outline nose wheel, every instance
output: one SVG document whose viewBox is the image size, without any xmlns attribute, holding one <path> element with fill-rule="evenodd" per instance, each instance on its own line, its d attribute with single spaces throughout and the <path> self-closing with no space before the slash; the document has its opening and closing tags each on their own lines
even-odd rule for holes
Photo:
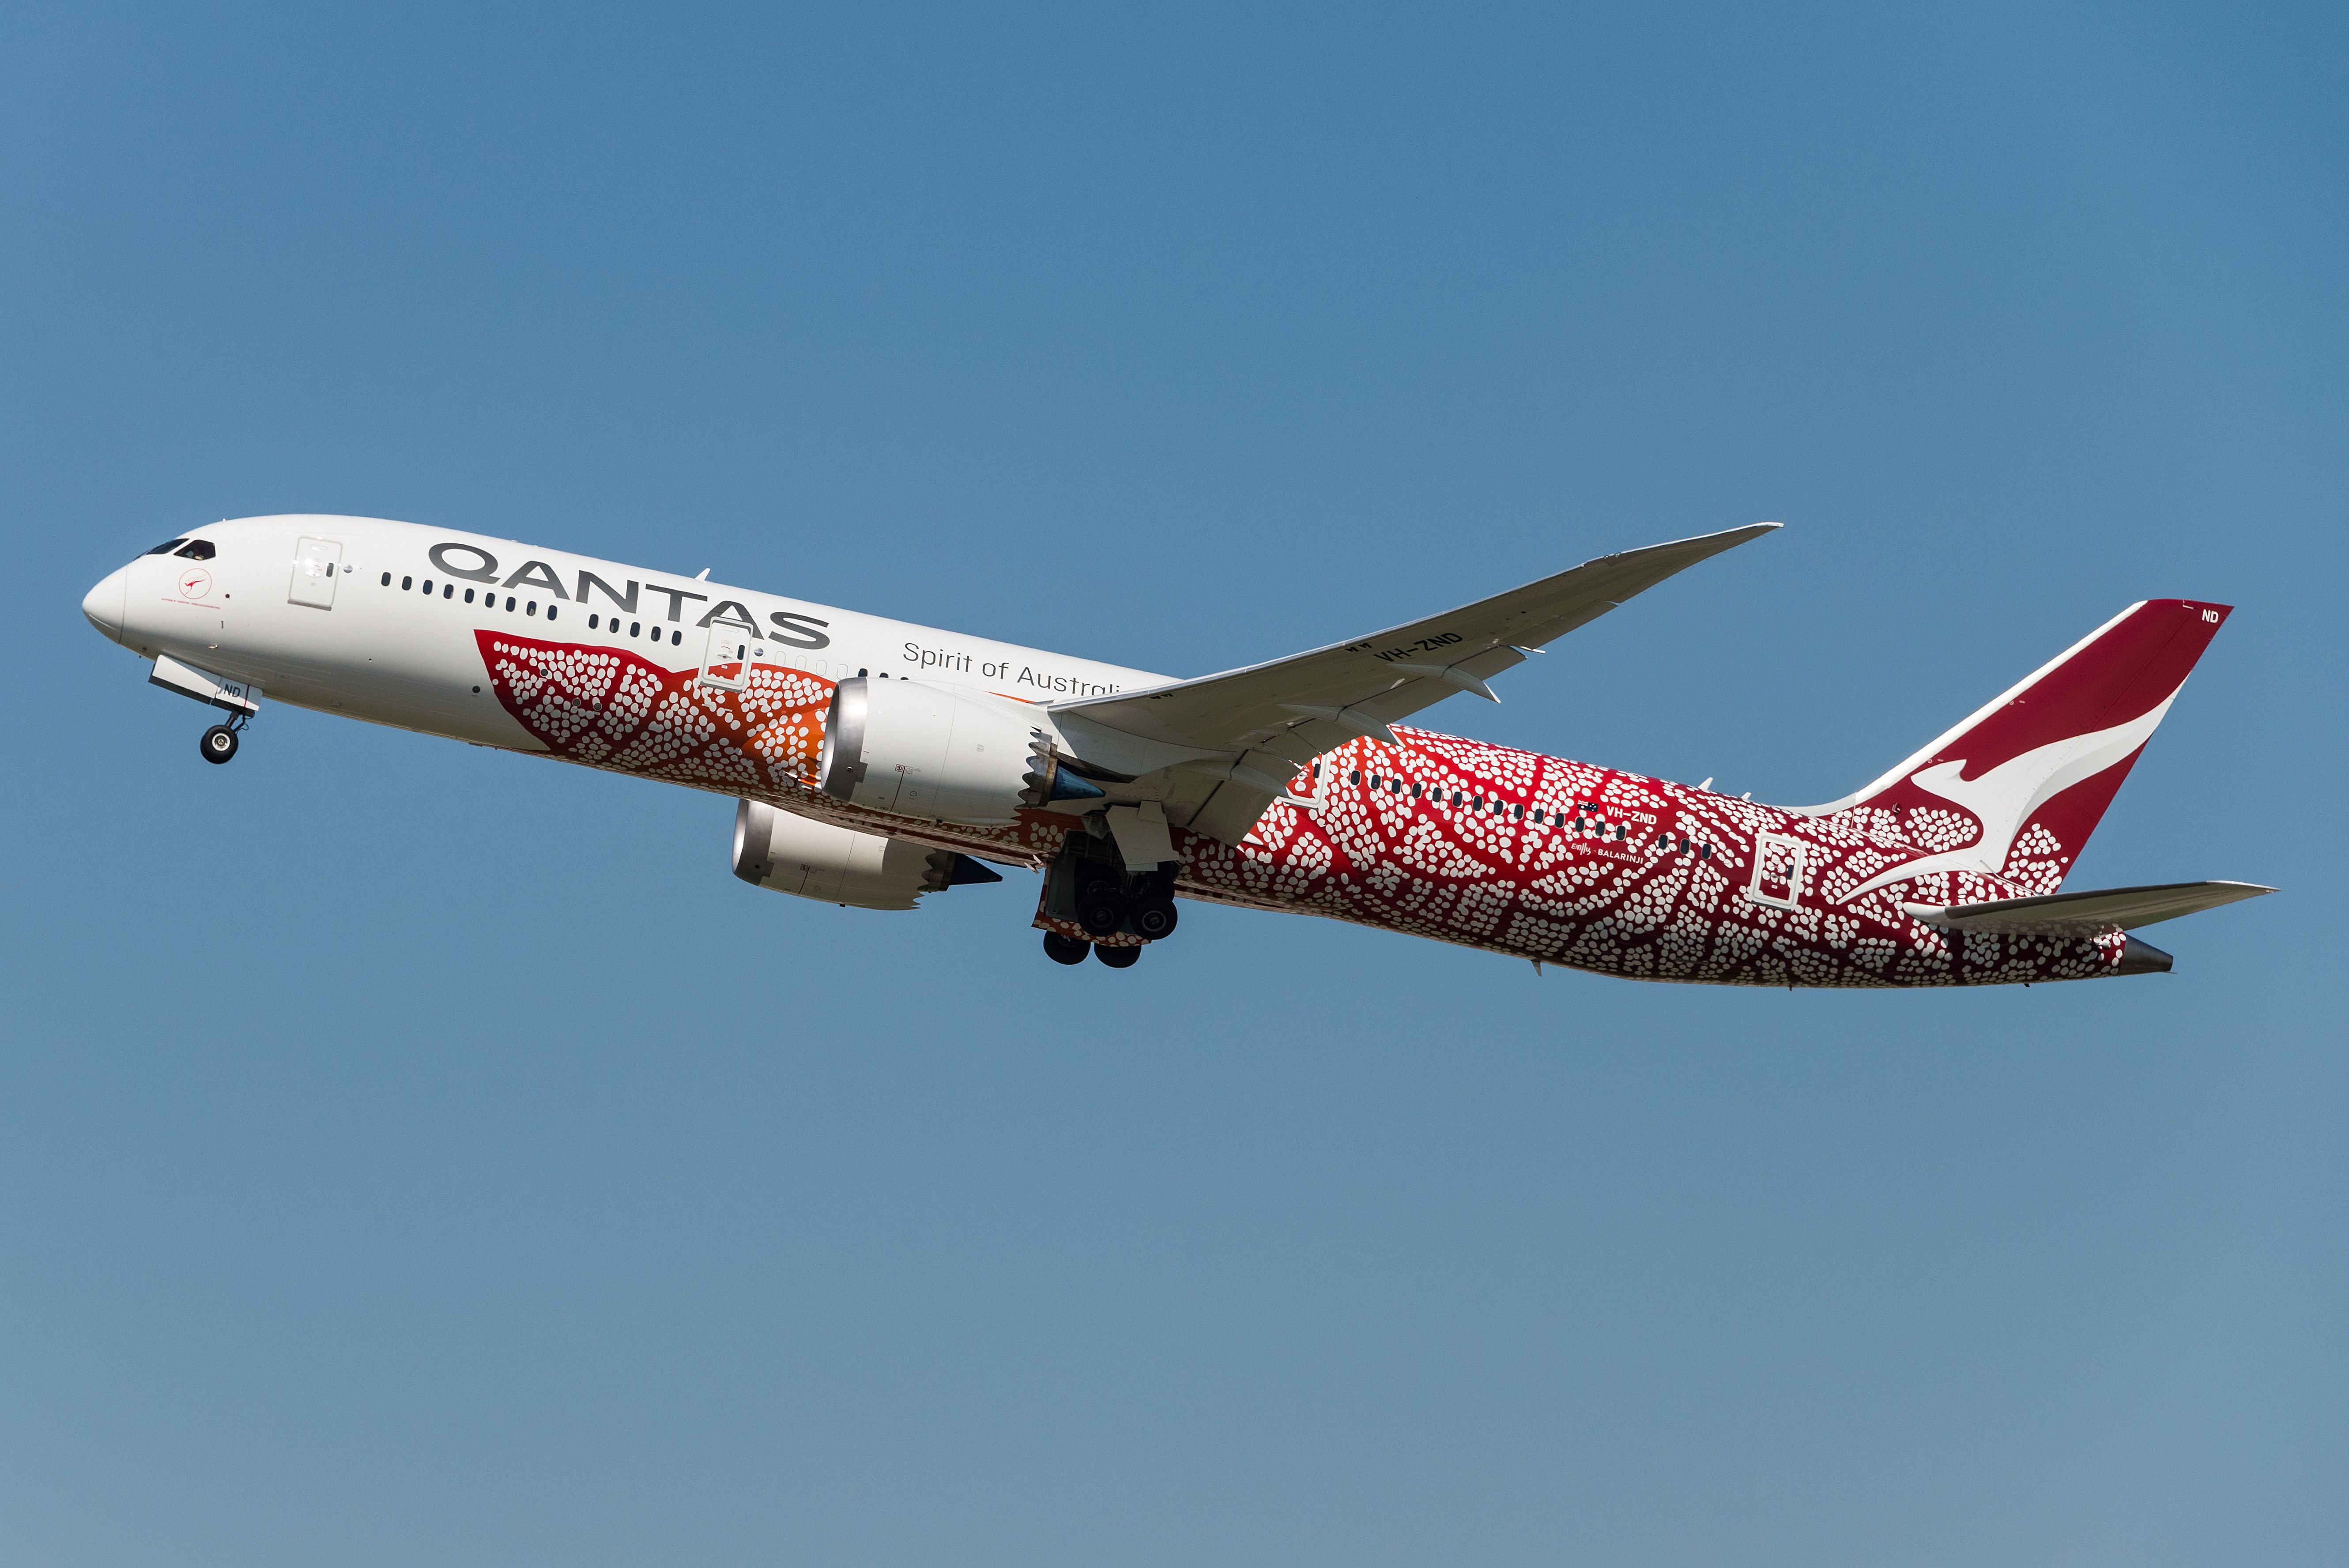
<svg viewBox="0 0 2349 1568">
<path fill-rule="evenodd" d="M 236 755 L 239 746 L 239 732 L 249 720 L 249 715 L 238 714 L 228 722 L 213 726 L 204 731 L 200 740 L 200 752 L 206 761 L 214 764 L 225 764 Z"/>
</svg>

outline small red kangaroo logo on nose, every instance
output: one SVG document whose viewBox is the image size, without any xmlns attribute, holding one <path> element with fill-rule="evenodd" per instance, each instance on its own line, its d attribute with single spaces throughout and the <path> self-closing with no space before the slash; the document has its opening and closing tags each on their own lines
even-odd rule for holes
<svg viewBox="0 0 2349 1568">
<path fill-rule="evenodd" d="M 208 590 L 212 580 L 208 572 L 201 569 L 195 569 L 183 573 L 178 584 L 183 596 L 190 599 L 202 597 Z"/>
</svg>

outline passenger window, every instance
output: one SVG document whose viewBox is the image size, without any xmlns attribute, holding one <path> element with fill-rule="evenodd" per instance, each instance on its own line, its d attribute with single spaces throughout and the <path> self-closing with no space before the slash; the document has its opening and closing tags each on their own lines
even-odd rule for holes
<svg viewBox="0 0 2349 1568">
<path fill-rule="evenodd" d="M 403 591 L 409 591 L 412 589 L 414 581 L 412 576 L 402 576 L 400 585 Z"/>
<path fill-rule="evenodd" d="M 670 639 L 673 645 L 681 645 L 682 636 L 681 630 L 672 632 Z"/>
<path fill-rule="evenodd" d="M 391 575 L 388 572 L 385 572 L 381 577 L 381 585 L 388 587 L 391 581 Z"/>
<path fill-rule="evenodd" d="M 550 603 L 548 607 L 546 618 L 551 622 L 557 618 L 557 606 Z"/>
<path fill-rule="evenodd" d="M 422 584 L 421 591 L 425 596 L 430 596 L 434 591 L 432 581 L 428 579 Z"/>
<path fill-rule="evenodd" d="M 468 605 L 475 602 L 475 590 L 470 588 L 465 591 L 464 601 Z"/>
<path fill-rule="evenodd" d="M 516 601 L 513 596 L 508 596 L 505 601 L 504 608 L 507 612 L 511 612 L 515 608 Z"/>
<path fill-rule="evenodd" d="M 600 624 L 600 617 L 598 614 L 591 614 L 589 625 L 591 630 L 598 629 Z"/>
<path fill-rule="evenodd" d="M 190 541 L 184 547 L 176 552 L 177 556 L 198 561 L 207 561 L 214 558 L 216 552 L 213 545 L 209 542 L 198 539 Z"/>
<path fill-rule="evenodd" d="M 640 635 L 641 623 L 632 623 L 631 622 L 628 634 L 632 638 Z"/>
<path fill-rule="evenodd" d="M 444 584 L 442 590 L 442 597 L 446 600 L 452 598 L 454 593 L 453 584 Z"/>
<path fill-rule="evenodd" d="M 150 555 L 160 555 L 169 553 L 187 542 L 186 536 L 168 540 L 144 553 Z"/>
</svg>

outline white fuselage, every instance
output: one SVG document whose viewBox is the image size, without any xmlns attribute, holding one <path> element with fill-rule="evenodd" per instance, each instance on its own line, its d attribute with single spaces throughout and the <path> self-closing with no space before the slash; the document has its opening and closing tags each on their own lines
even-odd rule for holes
<svg viewBox="0 0 2349 1568">
<path fill-rule="evenodd" d="M 927 682 L 1035 702 L 1149 688 L 1167 676 L 508 540 L 379 519 L 290 514 L 222 521 L 187 535 L 214 547 L 208 561 L 168 553 L 144 555 L 103 580 L 84 601 L 85 614 L 108 636 L 146 657 L 164 656 L 260 688 L 267 699 L 515 751 L 547 750 L 486 689 L 477 632 L 501 630 L 620 647 L 674 671 L 701 668 L 713 645 L 756 628 L 777 661 L 831 680 L 864 674 Z"/>
</svg>

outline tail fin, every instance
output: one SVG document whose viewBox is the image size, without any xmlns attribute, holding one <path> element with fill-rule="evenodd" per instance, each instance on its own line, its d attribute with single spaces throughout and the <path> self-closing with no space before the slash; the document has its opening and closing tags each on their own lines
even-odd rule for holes
<svg viewBox="0 0 2349 1568">
<path fill-rule="evenodd" d="M 1854 796 L 1804 811 L 1814 817 L 1848 810 L 1890 813 L 1908 840 L 1937 851 L 1878 872 L 1845 896 L 1847 902 L 1886 885 L 1939 872 L 1971 872 L 1996 877 L 2030 895 L 2054 892 L 2192 668 L 2231 610 L 2230 606 L 2158 599 L 2135 604 Z M 1977 897 L 2013 896 L 1986 884 Z"/>
</svg>

